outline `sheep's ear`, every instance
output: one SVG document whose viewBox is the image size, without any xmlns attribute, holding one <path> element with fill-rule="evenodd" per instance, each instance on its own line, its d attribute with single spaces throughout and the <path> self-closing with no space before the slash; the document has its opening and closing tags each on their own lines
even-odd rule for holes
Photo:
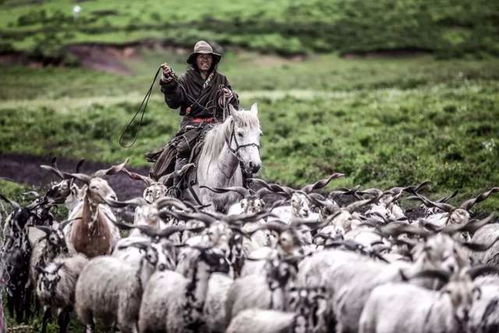
<svg viewBox="0 0 499 333">
<path fill-rule="evenodd" d="M 256 103 L 252 104 L 252 105 L 250 109 L 250 111 L 256 114 L 256 115 L 258 114 L 258 110 L 257 103 Z"/>
</svg>

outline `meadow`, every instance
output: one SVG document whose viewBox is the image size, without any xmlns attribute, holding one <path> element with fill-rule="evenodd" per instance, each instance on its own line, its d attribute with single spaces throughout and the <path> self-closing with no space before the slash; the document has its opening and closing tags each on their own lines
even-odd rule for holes
<svg viewBox="0 0 499 333">
<path fill-rule="evenodd" d="M 439 195 L 459 190 L 458 199 L 471 196 L 499 183 L 497 135 L 499 131 L 499 62 L 495 60 L 436 60 L 428 56 L 401 58 L 346 59 L 333 55 L 315 55 L 299 60 L 242 51 L 228 51 L 220 70 L 227 74 L 246 108 L 258 102 L 264 135 L 262 152 L 264 164 L 261 177 L 274 181 L 299 186 L 335 171 L 346 173 L 346 178 L 334 184 L 386 187 L 411 184 L 426 180 L 433 181 L 432 194 Z M 144 49 L 139 56 L 125 63 L 136 74 L 127 76 L 73 68 L 56 68 L 31 69 L 20 67 L 3 68 L 1 84 L 0 127 L 0 151 L 114 162 L 129 158 L 132 166 L 147 166 L 143 154 L 164 144 L 178 129 L 179 117 L 164 105 L 158 86 L 154 91 L 136 144 L 128 150 L 118 145 L 118 139 L 124 127 L 136 111 L 159 63 L 168 60 L 179 73 L 184 70 L 183 55 Z M 499 200 L 492 198 L 479 207 L 490 210 L 497 207 Z"/>
</svg>

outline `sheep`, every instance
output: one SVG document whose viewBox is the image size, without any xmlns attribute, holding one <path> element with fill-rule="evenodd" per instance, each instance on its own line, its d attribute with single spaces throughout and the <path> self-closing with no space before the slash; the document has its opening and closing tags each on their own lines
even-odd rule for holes
<svg viewBox="0 0 499 333">
<path fill-rule="evenodd" d="M 121 222 L 123 223 L 115 223 L 119 228 L 130 229 L 136 229 L 141 231 L 141 235 L 137 236 L 131 235 L 118 241 L 111 255 L 114 257 L 121 259 L 133 266 L 139 268 L 144 255 L 147 255 L 147 251 L 144 251 L 142 247 L 135 246 L 136 244 L 147 243 L 154 249 L 160 258 L 158 260 L 166 263 L 166 269 L 172 270 L 175 269 L 176 263 L 177 250 L 173 244 L 167 240 L 171 235 L 179 232 L 183 232 L 185 228 L 172 226 L 159 230 L 146 225 L 131 225 Z"/>
<path fill-rule="evenodd" d="M 488 275 L 474 280 L 474 284 L 479 290 L 479 296 L 473 303 L 470 312 L 469 327 L 469 331 L 477 333 L 491 333 L 499 331 L 499 278 L 496 274 L 495 276 Z"/>
<path fill-rule="evenodd" d="M 207 291 L 211 274 L 217 272 L 228 273 L 229 266 L 222 252 L 215 248 L 187 247 L 187 251 L 182 254 L 190 264 L 182 273 L 169 271 L 158 272 L 153 275 L 145 288 L 140 309 L 138 327 L 140 333 L 153 332 L 180 332 L 201 331 L 206 325 L 203 314 Z"/>
<path fill-rule="evenodd" d="M 399 262 L 391 264 L 373 261 L 361 255 L 347 254 L 343 251 L 335 250 L 328 250 L 313 255 L 302 262 L 299 274 L 299 282 L 304 283 L 311 283 L 327 287 L 330 291 L 336 318 L 338 322 L 338 332 L 344 332 L 357 331 L 359 318 L 365 303 L 371 291 L 377 286 L 391 282 L 401 281 L 406 274 L 411 274 L 426 269 L 432 269 L 444 267 L 450 272 L 455 272 L 468 264 L 466 255 L 457 243 L 449 235 L 439 234 L 428 239 L 421 247 L 416 250 L 416 261 L 412 263 Z M 434 285 L 434 280 L 424 281 L 430 287 Z"/>
<path fill-rule="evenodd" d="M 31 282 L 36 285 L 38 274 L 36 267 L 43 267 L 50 262 L 60 254 L 67 254 L 68 250 L 65 241 L 63 230 L 66 225 L 73 221 L 70 220 L 59 223 L 54 221 L 51 226 L 35 226 L 34 228 L 40 231 L 41 235 L 36 241 L 31 243 L 32 251 L 30 261 L 30 274 Z"/>
<path fill-rule="evenodd" d="M 296 277 L 297 269 L 295 265 L 296 257 L 292 257 L 284 260 L 277 258 L 267 261 L 265 267 L 264 273 L 247 275 L 235 280 L 230 289 L 227 297 L 226 306 L 226 310 L 227 324 L 241 311 L 252 308 L 282 310 L 286 310 L 287 298 L 287 291 Z"/>
<path fill-rule="evenodd" d="M 312 221 L 319 221 L 319 214 L 314 212 L 311 207 L 312 203 L 312 200 L 309 195 L 313 191 L 325 187 L 331 180 L 345 176 L 340 173 L 334 173 L 327 178 L 320 180 L 316 183 L 304 186 L 301 190 L 295 190 L 288 187 L 276 185 L 277 184 L 268 184 L 264 181 L 259 179 L 252 179 L 252 181 L 273 192 L 284 195 L 290 199 L 290 203 L 291 204 L 279 207 L 273 207 L 272 212 L 277 215 L 279 220 L 285 221 L 289 221 L 294 217 L 310 219 Z"/>
<path fill-rule="evenodd" d="M 275 310 L 268 310 L 253 308 L 252 309 L 248 309 L 241 312 L 232 320 L 225 333 L 280 333 L 289 332 L 295 318 L 295 314 L 291 312 L 286 312 Z"/>
<path fill-rule="evenodd" d="M 138 268 L 118 258 L 107 256 L 96 257 L 89 262 L 80 275 L 76 285 L 75 302 L 75 308 L 79 318 L 85 325 L 88 333 L 93 331 L 94 319 L 108 327 L 115 323 L 121 332 L 134 332 L 136 328 L 143 290 L 152 274 L 156 271 L 160 272 L 167 269 L 168 263 L 164 255 L 149 243 L 140 242 L 129 245 L 138 247 L 147 253 L 142 258 Z"/>
<path fill-rule="evenodd" d="M 369 333 L 380 332 L 387 333 L 404 331 L 417 333 L 430 332 L 463 332 L 467 327 L 471 308 L 479 293 L 478 289 L 473 284 L 472 279 L 476 277 L 483 272 L 489 272 L 490 268 L 479 267 L 471 269 L 464 269 L 451 275 L 444 271 L 424 271 L 412 277 L 433 276 L 448 282 L 441 291 L 430 290 L 406 283 L 392 283 L 380 286 L 374 289 L 368 299 L 361 315 L 359 325 L 361 333 Z"/>
<path fill-rule="evenodd" d="M 203 316 L 205 319 L 206 327 L 208 332 L 224 332 L 226 321 L 226 310 L 225 305 L 229 290 L 234 280 L 226 274 L 217 273 L 213 273 L 210 277 L 208 284 L 208 290 L 207 292 L 203 310 Z"/>
<path fill-rule="evenodd" d="M 239 201 L 230 206 L 226 215 L 256 214 L 262 211 L 265 205 L 265 202 L 262 198 L 264 194 L 269 192 L 269 190 L 265 188 L 262 188 L 257 191 L 252 191 L 254 190 L 248 188 L 236 186 L 225 188 L 213 188 L 206 186 L 200 186 L 200 188 L 206 189 L 211 191 L 215 193 L 221 193 L 234 192 L 240 195 L 243 198 Z"/>
<path fill-rule="evenodd" d="M 32 251 L 29 229 L 30 226 L 49 224 L 53 218 L 50 212 L 52 205 L 43 197 L 38 197 L 31 203 L 22 208 L 17 202 L 0 195 L 0 199 L 4 200 L 12 206 L 13 210 L 7 217 L 5 221 L 3 233 L 4 239 L 2 246 L 2 257 L 5 267 L 2 278 L 6 281 L 7 299 L 7 307 L 10 313 L 15 317 L 17 321 L 22 321 L 31 317 L 31 303 L 33 288 L 29 278 L 30 259 Z"/>
<path fill-rule="evenodd" d="M 421 200 L 426 206 L 433 207 L 440 209 L 443 212 L 430 215 L 423 219 L 420 219 L 419 224 L 429 224 L 434 226 L 437 228 L 442 228 L 447 225 L 458 224 L 464 224 L 468 222 L 471 216 L 469 210 L 476 204 L 487 199 L 491 195 L 499 191 L 499 187 L 494 187 L 489 190 L 481 194 L 476 197 L 465 201 L 457 208 L 449 204 L 442 202 L 434 202 L 424 197 L 417 193 L 414 193 L 417 199 Z"/>
<path fill-rule="evenodd" d="M 251 309 L 245 310 L 239 313 L 231 322 L 226 332 L 242 333 L 263 332 L 308 332 L 312 333 L 327 332 L 330 328 L 324 320 L 324 314 L 327 310 L 327 305 L 322 295 L 316 291 L 316 288 L 293 288 L 290 291 L 290 305 L 287 312 L 273 310 Z"/>
<path fill-rule="evenodd" d="M 499 243 L 495 243 L 491 248 L 486 251 L 482 252 L 472 252 L 471 256 L 473 263 L 478 264 L 489 264 L 494 265 L 499 267 Z M 493 240 L 499 237 L 499 224 L 495 223 L 487 224 L 476 231 L 471 240 L 472 242 L 483 243 L 488 243 Z"/>
<path fill-rule="evenodd" d="M 81 218 L 73 223 L 68 225 L 65 230 L 66 241 L 70 254 L 81 253 L 90 258 L 95 257 L 99 255 L 110 254 L 115 244 L 120 237 L 119 231 L 112 223 L 116 218 L 110 208 L 105 204 L 105 200 L 116 200 L 117 198 L 115 193 L 105 180 L 101 177 L 114 174 L 120 171 L 126 163 L 126 160 L 123 164 L 117 165 L 105 170 L 100 170 L 90 175 L 78 173 L 72 174 L 63 172 L 64 177 L 69 178 L 74 178 L 83 181 L 87 186 L 82 202 L 69 214 L 69 219 Z"/>
<path fill-rule="evenodd" d="M 52 310 L 57 310 L 58 320 L 60 332 L 66 332 L 67 327 L 69 320 L 69 313 L 74 305 L 75 288 L 78 277 L 88 261 L 83 255 L 78 255 L 71 257 L 58 257 L 44 267 L 36 266 L 40 274 L 36 287 L 36 294 L 44 310 L 44 314 L 42 322 L 42 332 L 46 332 L 46 326 Z"/>
</svg>

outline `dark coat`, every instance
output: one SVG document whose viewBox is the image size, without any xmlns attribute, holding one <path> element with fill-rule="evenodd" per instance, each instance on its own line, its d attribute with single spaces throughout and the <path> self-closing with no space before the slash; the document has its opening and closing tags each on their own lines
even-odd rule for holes
<svg viewBox="0 0 499 333">
<path fill-rule="evenodd" d="M 179 77 L 178 82 L 174 81 L 166 83 L 160 79 L 161 90 L 165 96 L 165 101 L 168 106 L 173 109 L 180 108 L 179 114 L 184 117 L 182 122 L 182 126 L 192 118 L 210 118 L 214 117 L 219 121 L 222 119 L 223 109 L 219 104 L 220 89 L 225 87 L 232 90 L 226 76 L 214 70 L 205 81 L 200 74 L 195 68 L 189 68 L 187 72 Z M 229 101 L 237 110 L 240 105 L 236 94 L 234 92 L 234 97 Z"/>
</svg>

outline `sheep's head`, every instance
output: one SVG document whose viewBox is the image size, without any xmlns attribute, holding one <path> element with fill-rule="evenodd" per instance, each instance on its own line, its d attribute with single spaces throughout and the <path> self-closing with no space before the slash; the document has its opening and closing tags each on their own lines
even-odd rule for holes
<svg viewBox="0 0 499 333">
<path fill-rule="evenodd" d="M 288 306 L 288 311 L 292 311 L 298 315 L 295 317 L 294 328 L 294 332 L 308 332 L 322 324 L 320 322 L 326 314 L 327 308 L 326 291 L 324 288 L 316 287 L 301 287 L 299 288 L 293 287 L 289 289 Z"/>
<path fill-rule="evenodd" d="M 38 267 L 35 268 L 39 271 L 39 276 L 37 284 L 37 292 L 40 294 L 45 294 L 49 296 L 53 295 L 57 286 L 61 278 L 60 269 L 64 266 L 63 263 L 51 263 L 44 268 Z"/>
<path fill-rule="evenodd" d="M 209 266 L 210 272 L 215 272 L 228 273 L 230 270 L 230 265 L 228 261 L 224 252 L 219 249 L 215 248 L 208 248 L 206 249 L 200 249 L 199 260 Z"/>
<path fill-rule="evenodd" d="M 297 268 L 293 260 L 282 260 L 278 258 L 273 258 L 275 259 L 268 260 L 265 266 L 266 274 L 266 279 L 269 286 L 271 290 L 284 287 L 291 281 L 295 279 L 297 272 Z"/>
<path fill-rule="evenodd" d="M 87 190 L 86 194 L 90 201 L 96 204 L 105 203 L 105 200 L 117 200 L 116 194 L 110 186 L 107 181 L 103 179 L 98 177 L 99 178 L 94 178 L 90 179 Z"/>
<path fill-rule="evenodd" d="M 460 324 L 464 324 L 468 322 L 470 312 L 474 298 L 474 294 L 476 291 L 476 287 L 474 287 L 472 279 L 466 271 L 467 270 L 463 270 L 457 274 L 452 275 L 449 282 L 444 287 L 442 290 L 443 294 L 448 294 L 452 305 L 455 318 L 459 321 Z"/>
<path fill-rule="evenodd" d="M 292 194 L 290 202 L 291 204 L 292 213 L 295 217 L 308 218 L 311 212 L 310 202 L 305 193 L 296 192 Z"/>
<path fill-rule="evenodd" d="M 457 208 L 457 209 L 451 212 L 448 219 L 447 225 L 452 224 L 464 224 L 468 222 L 470 218 L 470 215 L 468 211 L 461 208 Z"/>
<path fill-rule="evenodd" d="M 427 239 L 425 243 L 415 247 L 415 253 L 413 257 L 423 261 L 423 266 L 426 268 L 440 268 L 451 273 L 456 272 L 467 265 L 467 257 L 464 251 L 452 237 L 444 233 L 440 233 Z"/>
<path fill-rule="evenodd" d="M 160 183 L 155 183 L 150 186 L 146 187 L 143 193 L 144 198 L 148 203 L 152 203 L 161 198 L 166 197 L 167 193 L 167 189 L 168 190 L 166 186 Z"/>
<path fill-rule="evenodd" d="M 247 214 L 254 214 L 258 213 L 262 211 L 265 205 L 265 202 L 261 199 L 257 197 L 249 197 L 247 198 L 243 198 L 240 202 L 241 207 L 243 212 Z"/>
</svg>

